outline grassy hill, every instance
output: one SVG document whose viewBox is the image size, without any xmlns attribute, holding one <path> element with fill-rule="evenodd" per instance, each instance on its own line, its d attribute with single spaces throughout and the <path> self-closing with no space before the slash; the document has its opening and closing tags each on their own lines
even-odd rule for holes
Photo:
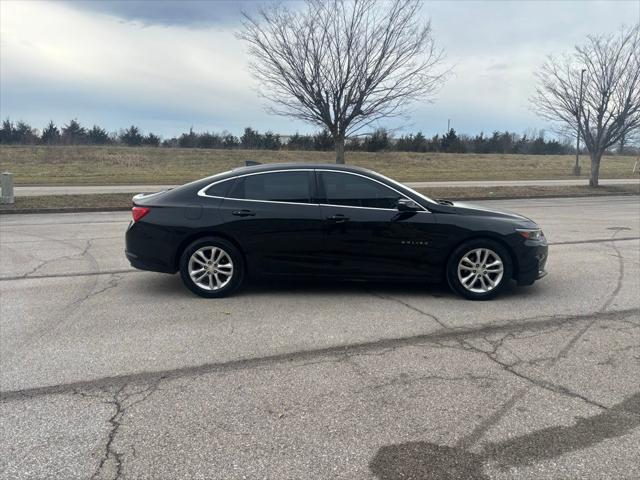
<svg viewBox="0 0 640 480">
<path fill-rule="evenodd" d="M 245 160 L 255 160 L 263 163 L 286 162 L 309 162 L 334 163 L 333 152 L 228 150 L 212 150 L 142 147 L 138 148 L 121 147 L 69 146 L 50 147 L 36 146 L 1 146 L 0 151 L 0 171 L 12 171 L 17 185 L 34 184 L 104 185 L 117 184 L 179 184 L 243 165 Z M 528 179 L 551 179 L 574 178 L 571 174 L 575 156 L 498 155 L 390 152 L 371 153 L 363 152 L 347 152 L 347 163 L 372 169 L 401 181 L 489 180 Z M 633 178 L 632 170 L 636 157 L 612 156 L 603 158 L 600 178 Z M 584 179 L 589 175 L 589 159 L 583 155 L 581 162 Z"/>
</svg>

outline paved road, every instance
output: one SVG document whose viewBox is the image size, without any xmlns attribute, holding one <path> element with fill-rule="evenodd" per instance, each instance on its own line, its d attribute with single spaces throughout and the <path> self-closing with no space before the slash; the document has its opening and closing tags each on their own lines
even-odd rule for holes
<svg viewBox="0 0 640 480">
<path fill-rule="evenodd" d="M 129 193 L 154 192 L 174 187 L 176 185 L 113 185 L 109 186 L 18 186 L 14 188 L 16 196 L 31 196 L 104 193 Z M 508 186 L 548 186 L 585 185 L 589 182 L 585 179 L 566 179 L 564 180 L 518 180 L 496 181 L 449 181 L 427 182 L 407 182 L 406 184 L 412 188 L 459 187 L 485 187 Z M 640 183 L 640 178 L 636 179 L 603 179 L 599 181 L 603 185 L 630 185 Z"/>
<path fill-rule="evenodd" d="M 636 197 L 610 197 L 603 199 L 519 200 L 483 203 L 518 211 L 539 220 L 551 242 L 548 278 L 529 288 L 514 287 L 494 302 L 477 303 L 461 300 L 442 287 L 377 284 L 257 284 L 226 300 L 204 300 L 190 295 L 175 276 L 132 271 L 124 260 L 122 236 L 129 217 L 123 213 L 0 216 L 0 478 L 225 478 L 469 479 L 640 478 L 640 203 Z"/>
</svg>

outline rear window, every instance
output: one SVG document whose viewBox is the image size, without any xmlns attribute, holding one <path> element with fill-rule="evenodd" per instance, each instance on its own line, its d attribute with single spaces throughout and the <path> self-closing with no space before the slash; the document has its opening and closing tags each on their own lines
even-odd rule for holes
<svg viewBox="0 0 640 480">
<path fill-rule="evenodd" d="M 310 176 L 308 171 L 292 171 L 290 172 L 276 172 L 272 173 L 256 174 L 238 178 L 232 190 L 228 195 L 229 198 L 252 200 L 301 203 L 309 203 L 311 195 L 310 184 Z"/>
<path fill-rule="evenodd" d="M 222 197 L 226 197 L 228 193 L 231 186 L 236 179 L 230 179 L 225 181 L 222 181 L 213 185 L 206 190 L 205 194 L 209 196 Z"/>
</svg>

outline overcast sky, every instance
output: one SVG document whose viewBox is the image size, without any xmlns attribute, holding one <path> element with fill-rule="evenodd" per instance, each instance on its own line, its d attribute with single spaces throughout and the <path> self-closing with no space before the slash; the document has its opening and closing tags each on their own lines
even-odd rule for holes
<svg viewBox="0 0 640 480">
<path fill-rule="evenodd" d="M 233 34 L 240 26 L 240 10 L 254 11 L 260 3 L 248 1 L 65 1 L 51 2 L 0 0 L 0 112 L 2 119 L 23 120 L 40 129 L 51 119 L 60 125 L 75 117 L 84 125 L 98 124 L 111 131 L 132 124 L 169 138 L 193 127 L 197 130 L 241 132 L 246 125 L 283 134 L 317 130 L 298 121 L 266 114 L 256 91 L 256 85 L 247 70 L 245 47 Z M 466 133 L 549 128 L 529 110 L 528 100 L 534 89 L 533 71 L 543 62 L 546 54 L 568 51 L 588 34 L 614 32 L 620 25 L 640 22 L 640 0 L 614 1 L 513 1 L 424 1 L 423 14 L 432 21 L 435 41 L 446 51 L 446 62 L 455 71 L 432 104 L 416 103 L 409 120 L 402 122 L 405 131 L 422 131 L 430 135 L 445 131 L 448 118 L 456 130 Z M 401 125 L 395 120 L 381 124 L 394 129 Z"/>
</svg>

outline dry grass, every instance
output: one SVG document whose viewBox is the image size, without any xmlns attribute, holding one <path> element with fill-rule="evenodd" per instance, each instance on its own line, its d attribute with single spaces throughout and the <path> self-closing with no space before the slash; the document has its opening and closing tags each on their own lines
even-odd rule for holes
<svg viewBox="0 0 640 480">
<path fill-rule="evenodd" d="M 614 195 L 627 194 L 631 193 L 640 195 L 640 185 L 622 185 L 620 186 L 604 186 L 596 189 L 585 186 L 553 187 L 498 187 L 492 188 L 486 187 L 462 188 L 441 188 L 419 189 L 417 190 L 433 198 L 457 200 L 470 199 L 512 197 L 538 198 L 545 197 Z M 115 193 L 110 194 L 62 195 L 16 197 L 15 209 L 25 210 L 42 209 L 58 209 L 65 208 L 74 209 L 78 208 L 93 209 L 130 208 L 132 203 L 132 193 Z"/>
<path fill-rule="evenodd" d="M 254 160 L 266 163 L 283 162 L 334 163 L 333 152 L 287 151 L 210 150 L 189 149 L 74 146 L 64 147 L 49 147 L 1 146 L 0 151 L 0 170 L 14 172 L 16 185 L 44 185 L 66 184 L 71 185 L 150 184 L 179 184 L 243 165 L 245 160 Z M 576 178 L 571 175 L 574 156 L 497 155 L 388 152 L 376 153 L 347 152 L 348 164 L 366 167 L 402 181 L 545 179 Z M 631 178 L 635 157 L 613 156 L 602 159 L 601 178 Z M 588 176 L 588 159 L 583 157 L 582 161 L 584 178 Z"/>
</svg>

